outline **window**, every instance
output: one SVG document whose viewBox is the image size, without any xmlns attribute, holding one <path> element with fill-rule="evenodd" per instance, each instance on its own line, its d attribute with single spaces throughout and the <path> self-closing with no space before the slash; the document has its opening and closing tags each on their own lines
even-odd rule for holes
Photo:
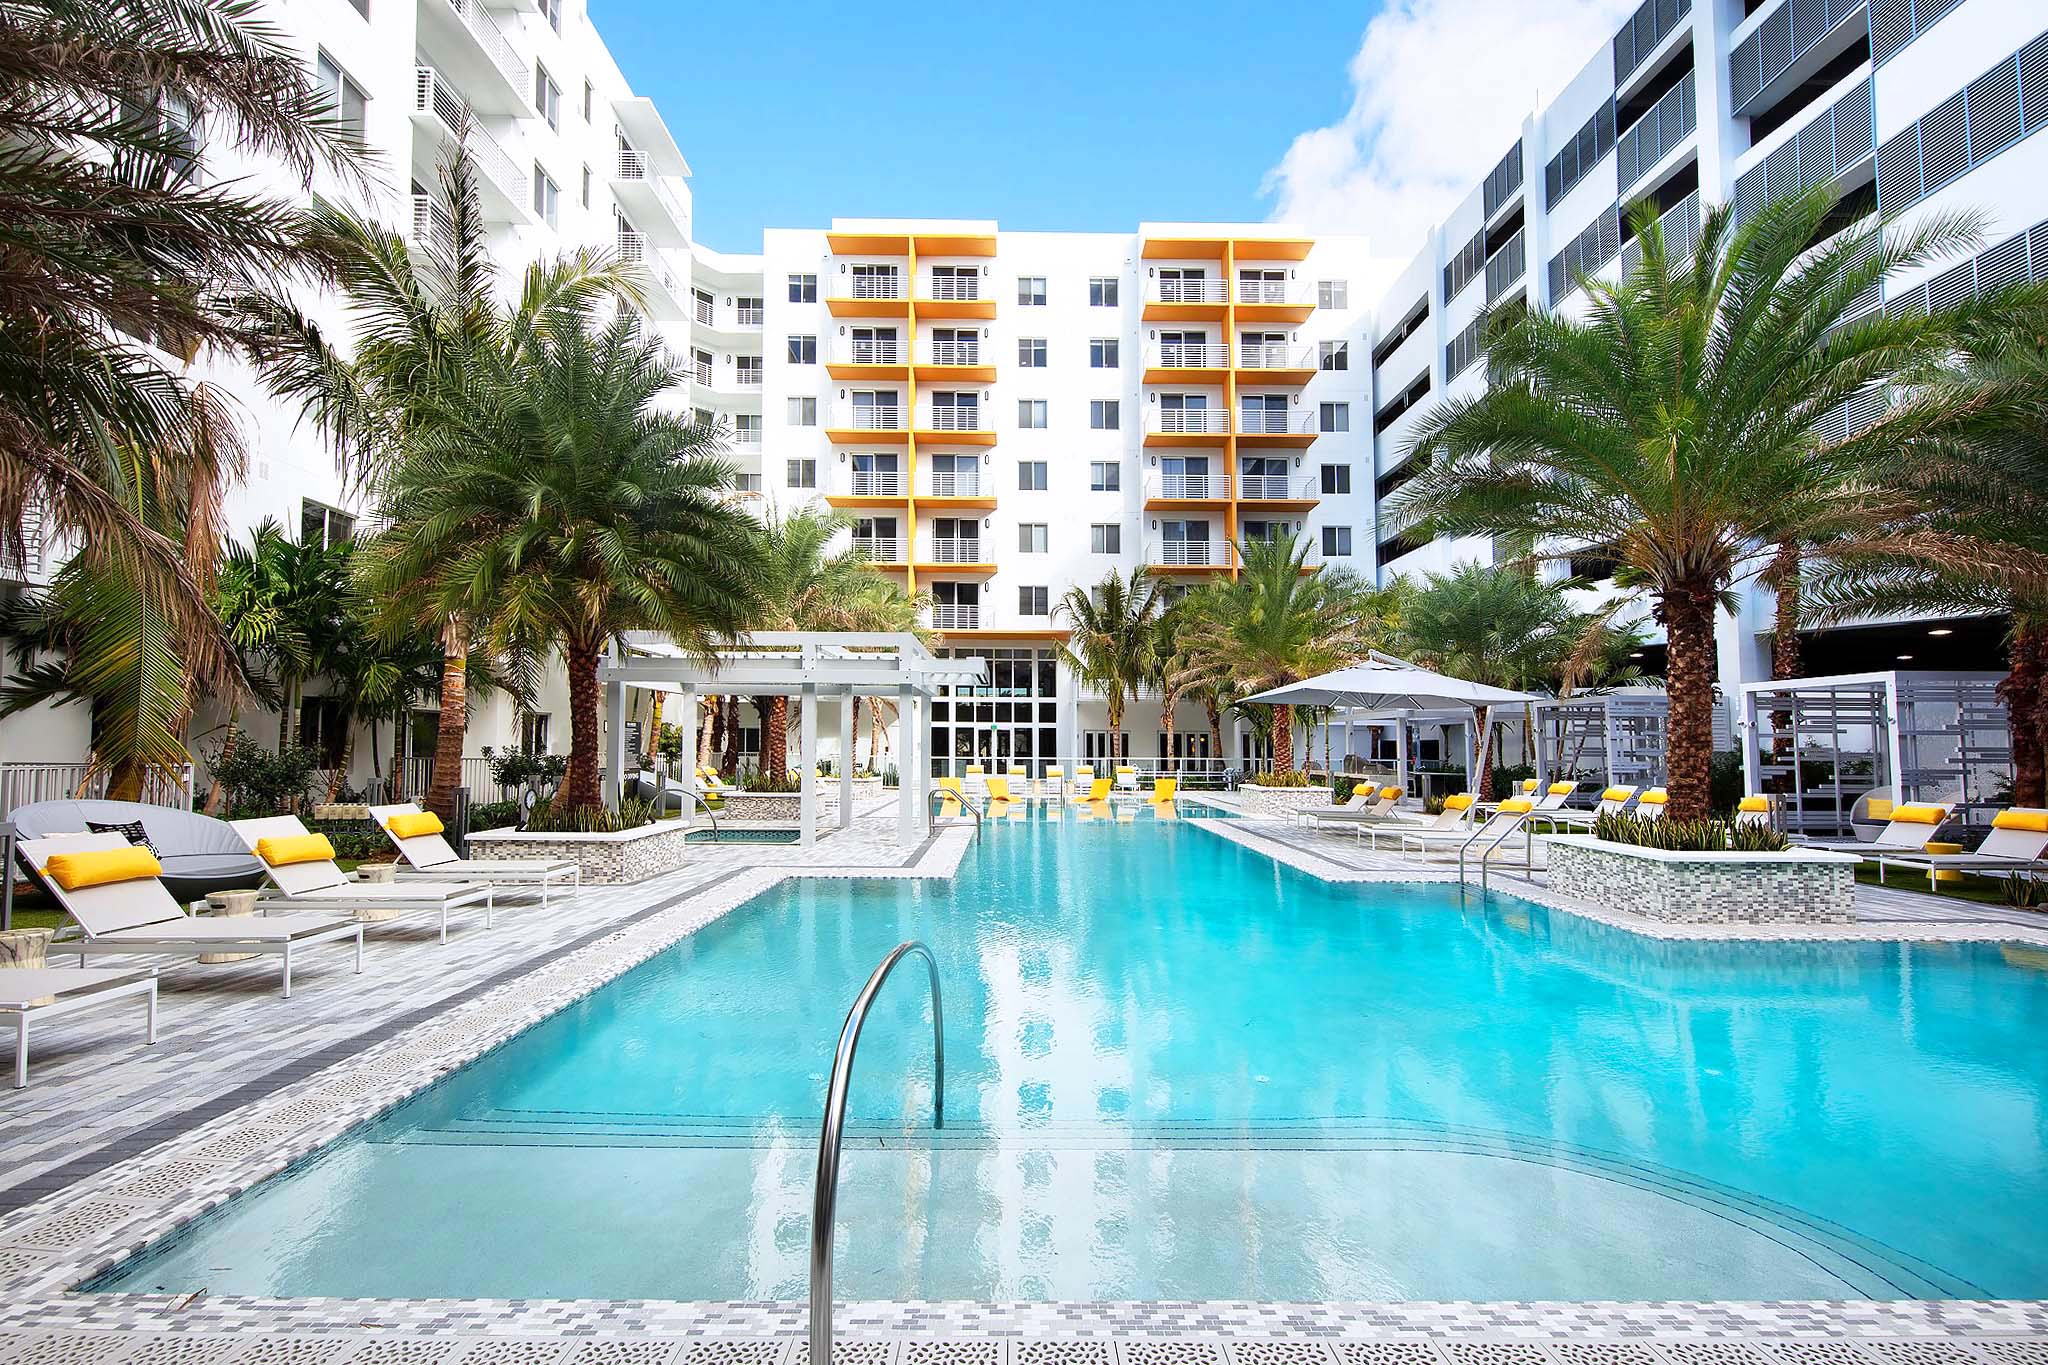
<svg viewBox="0 0 2048 1365">
<path fill-rule="evenodd" d="M 815 335 L 792 335 L 787 337 L 787 362 L 794 365 L 813 365 L 817 363 L 817 339 Z"/>
<path fill-rule="evenodd" d="M 794 303 L 815 303 L 817 299 L 817 276 L 813 274 L 790 274 L 788 278 L 788 301 Z"/>
<path fill-rule="evenodd" d="M 1018 548 L 1020 554 L 1043 554 L 1048 552 L 1048 525 L 1041 523 L 1022 523 L 1018 527 L 1019 537 Z"/>
<path fill-rule="evenodd" d="M 301 545 L 331 547 L 349 540 L 353 534 L 355 519 L 352 515 L 312 500 L 302 500 Z"/>
<path fill-rule="evenodd" d="M 588 123 L 593 119 L 594 92 L 593 85 L 589 80 L 584 80 L 583 85 L 582 116 L 584 121 Z"/>
<path fill-rule="evenodd" d="M 1019 461 L 1018 466 L 1018 489 L 1025 491 L 1044 491 L 1047 487 L 1047 463 L 1043 461 Z"/>
<path fill-rule="evenodd" d="M 1325 340 L 1318 343 L 1319 368 L 1324 371 L 1348 371 L 1348 341 L 1340 340 Z"/>
<path fill-rule="evenodd" d="M 543 65 L 537 62 L 535 68 L 534 101 L 537 110 L 552 128 L 559 128 L 559 106 L 560 90 Z"/>
<path fill-rule="evenodd" d="M 1021 368 L 1044 368 L 1047 364 L 1047 341 L 1043 338 L 1027 338 L 1019 337 L 1018 342 L 1018 363 Z"/>
<path fill-rule="evenodd" d="M 368 0 L 351 0 L 352 5 L 356 8 L 361 16 L 366 19 L 370 18 Z"/>
<path fill-rule="evenodd" d="M 319 51 L 316 61 L 316 77 L 320 89 L 327 97 L 342 128 L 359 141 L 365 138 L 367 95 L 325 51 Z"/>
<path fill-rule="evenodd" d="M 763 357 L 756 355 L 739 355 L 734 358 L 736 369 L 736 380 L 741 386 L 759 386 L 763 381 Z"/>
<path fill-rule="evenodd" d="M 802 459 L 793 458 L 786 461 L 786 485 L 793 489 L 815 489 L 817 485 L 817 463 L 815 459 L 806 458 Z"/>
<path fill-rule="evenodd" d="M 550 25 L 558 34 L 561 30 L 562 18 L 562 11 L 565 0 L 539 0 L 539 7 L 549 20 Z"/>
<path fill-rule="evenodd" d="M 1050 614 L 1049 588 L 1045 586 L 1019 586 L 1019 611 L 1020 616 L 1046 616 Z"/>
<path fill-rule="evenodd" d="M 1120 491 L 1120 463 L 1112 461 L 1095 461 L 1090 464 L 1090 483 L 1091 491 Z"/>
<path fill-rule="evenodd" d="M 1018 403 L 1018 424 L 1021 429 L 1044 429 L 1047 425 L 1047 401 L 1020 399 Z"/>
<path fill-rule="evenodd" d="M 813 397 L 792 397 L 787 400 L 787 424 L 794 427 L 815 427 L 817 423 L 817 399 Z"/>
<path fill-rule="evenodd" d="M 537 162 L 533 171 L 533 212 L 552 227 L 557 225 L 559 192 L 557 184 Z"/>
<path fill-rule="evenodd" d="M 1090 425 L 1092 430 L 1117 430 L 1120 426 L 1120 400 L 1090 400 Z"/>
<path fill-rule="evenodd" d="M 1118 303 L 1118 279 L 1114 277 L 1095 277 L 1089 281 L 1089 301 L 1091 306 L 1104 307 L 1115 307 Z"/>
<path fill-rule="evenodd" d="M 1352 555 L 1352 528 L 1345 526 L 1326 526 L 1321 529 L 1321 546 L 1324 558 L 1345 557 Z"/>
<path fill-rule="evenodd" d="M 762 423 L 762 415 L 741 413 L 733 416 L 735 440 L 742 445 L 757 445 L 761 443 Z"/>
<path fill-rule="evenodd" d="M 550 713 L 534 713 L 526 712 L 521 714 L 521 743 L 523 751 L 533 754 L 547 753 Z"/>
<path fill-rule="evenodd" d="M 1092 524 L 1090 530 L 1090 551 L 1095 554 L 1121 554 L 1121 525 L 1116 523 Z"/>
<path fill-rule="evenodd" d="M 1119 341 L 1113 338 L 1090 340 L 1090 364 L 1092 368 L 1111 369 L 1119 367 Z"/>
<path fill-rule="evenodd" d="M 1318 306 L 1322 308 L 1342 310 L 1348 308 L 1348 282 L 1344 280 L 1324 280 L 1317 283 Z"/>
<path fill-rule="evenodd" d="M 1046 304 L 1047 292 L 1046 279 L 1042 277 L 1018 277 L 1018 301 L 1020 305 L 1031 306 L 1042 306 Z"/>
<path fill-rule="evenodd" d="M 1342 495 L 1351 493 L 1351 469 L 1349 465 L 1323 464 L 1320 470 L 1322 495 Z"/>
<path fill-rule="evenodd" d="M 1320 431 L 1328 433 L 1346 432 L 1350 431 L 1349 420 L 1349 402 L 1325 402 L 1320 404 Z"/>
</svg>

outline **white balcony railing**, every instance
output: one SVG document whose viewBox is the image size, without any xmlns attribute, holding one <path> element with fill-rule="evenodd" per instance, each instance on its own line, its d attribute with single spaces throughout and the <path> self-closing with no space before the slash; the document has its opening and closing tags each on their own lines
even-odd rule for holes
<svg viewBox="0 0 2048 1365">
<path fill-rule="evenodd" d="M 962 472 L 934 472 L 929 477 L 930 495 L 936 497 L 967 497 L 980 495 L 980 474 L 978 468 Z"/>
<path fill-rule="evenodd" d="M 530 187 L 512 157 L 475 117 L 469 115 L 468 105 L 445 77 L 431 66 L 415 67 L 415 114 L 428 115 L 438 122 L 451 142 L 460 137 L 480 175 L 508 202 L 522 206 L 530 202 Z M 466 127 L 467 137 L 460 136 Z"/>
<path fill-rule="evenodd" d="M 1238 482 L 1238 497 L 1247 500 L 1282 500 L 1290 497 L 1289 480 L 1285 475 L 1240 475 Z"/>
<path fill-rule="evenodd" d="M 1289 285 L 1285 280 L 1241 280 L 1237 287 L 1237 302 L 1241 304 L 1283 304 L 1291 302 Z"/>
<path fill-rule="evenodd" d="M 453 217 L 437 196 L 426 194 L 414 194 L 412 200 L 411 237 L 414 242 L 427 244 L 445 252 L 453 252 L 456 242 L 456 231 Z"/>
<path fill-rule="evenodd" d="M 852 277 L 850 297 L 857 299 L 880 300 L 897 300 L 905 297 L 901 275 L 892 272 L 885 274 L 859 274 Z"/>
<path fill-rule="evenodd" d="M 853 539 L 853 548 L 856 555 L 865 560 L 877 563 L 899 563 L 903 561 L 903 541 L 897 537 L 865 536 L 856 535 Z"/>
<path fill-rule="evenodd" d="M 531 90 L 531 78 L 527 67 L 503 32 L 489 15 L 480 0 L 443 0 L 462 20 L 465 26 L 503 76 L 523 94 Z"/>
<path fill-rule="evenodd" d="M 849 426 L 857 430 L 901 430 L 903 425 L 902 408 L 894 403 L 885 405 L 857 406 L 851 410 Z"/>
<path fill-rule="evenodd" d="M 1306 351 L 1292 352 L 1284 343 L 1239 344 L 1238 367 L 1246 369 L 1295 369 L 1316 367 L 1314 357 Z"/>
<path fill-rule="evenodd" d="M 680 297 L 678 283 L 672 271 L 667 267 L 653 243 L 643 234 L 633 229 L 621 227 L 617 230 L 617 253 L 621 263 L 639 267 L 673 297 Z M 709 384 L 708 377 L 698 381 Z"/>
<path fill-rule="evenodd" d="M 1222 476 L 1203 473 L 1159 472 L 1148 481 L 1148 496 L 1172 499 L 1204 500 L 1211 499 L 1222 500 L 1228 495 Z"/>
<path fill-rule="evenodd" d="M 1227 299 L 1226 283 L 1220 278 L 1205 277 L 1198 279 L 1158 279 L 1151 284 L 1149 301 L 1163 303 L 1224 303 Z"/>
<path fill-rule="evenodd" d="M 854 496 L 898 497 L 903 496 L 905 486 L 903 474 L 897 471 L 867 471 L 855 470 L 850 473 L 849 492 Z"/>
<path fill-rule="evenodd" d="M 746 327 L 758 327 L 763 325 L 765 320 L 765 311 L 763 307 L 755 306 L 738 306 L 735 310 L 737 326 Z"/>
<path fill-rule="evenodd" d="M 847 348 L 851 363 L 862 364 L 898 364 L 902 362 L 903 352 L 899 343 L 895 338 L 879 339 L 854 339 Z"/>
<path fill-rule="evenodd" d="M 650 187 L 655 198 L 674 223 L 687 235 L 690 221 L 688 211 L 674 196 L 654 169 L 646 154 L 635 149 L 622 148 L 617 151 L 616 178 L 621 181 L 641 182 Z"/>
<path fill-rule="evenodd" d="M 978 301 L 981 297 L 979 275 L 956 276 L 934 276 L 930 298 L 937 301 Z"/>
<path fill-rule="evenodd" d="M 1315 432 L 1316 413 L 1312 412 L 1295 413 L 1287 410 L 1271 410 L 1263 408 L 1240 408 L 1238 430 L 1240 434 L 1265 435 L 1306 434 Z"/>
<path fill-rule="evenodd" d="M 736 379 L 737 384 L 743 387 L 760 387 L 763 383 L 763 370 L 757 366 L 737 368 Z"/>
<path fill-rule="evenodd" d="M 930 413 L 931 429 L 937 431 L 964 432 L 976 432 L 984 430 L 978 405 L 962 406 L 935 406 Z"/>
<path fill-rule="evenodd" d="M 1204 540 L 1164 540 L 1151 544 L 1148 563 L 1164 566 L 1202 566 L 1222 563 L 1223 542 Z"/>
<path fill-rule="evenodd" d="M 962 564 L 983 562 L 979 538 L 937 537 L 931 543 L 931 562 L 942 564 Z"/>
<path fill-rule="evenodd" d="M 960 366 L 981 364 L 978 340 L 957 341 L 935 341 L 931 343 L 928 364 L 940 366 Z"/>
<path fill-rule="evenodd" d="M 5 537 L 0 537 L 0 580 L 32 580 L 41 576 L 45 570 L 46 506 L 40 494 L 31 494 L 24 502 L 20 516 L 20 552 L 18 556 Z"/>
<path fill-rule="evenodd" d="M 758 428 L 735 430 L 732 439 L 732 446 L 737 453 L 746 454 L 758 454 L 763 446 L 763 436 Z"/>
<path fill-rule="evenodd" d="M 1231 428 L 1228 409 L 1217 408 L 1174 408 L 1160 409 L 1151 416 L 1151 430 L 1164 434 L 1227 434 Z"/>
<path fill-rule="evenodd" d="M 930 627 L 938 630 L 957 629 L 977 629 L 979 625 L 979 605 L 936 603 L 930 609 Z"/>
<path fill-rule="evenodd" d="M 1224 368 L 1229 364 L 1229 346 L 1222 343 L 1168 343 L 1152 347 L 1148 355 L 1148 367 L 1193 369 Z"/>
</svg>

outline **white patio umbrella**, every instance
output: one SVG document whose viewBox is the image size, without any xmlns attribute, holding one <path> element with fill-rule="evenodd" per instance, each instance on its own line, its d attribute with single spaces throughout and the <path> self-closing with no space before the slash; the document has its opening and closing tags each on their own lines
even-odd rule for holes
<svg viewBox="0 0 2048 1365">
<path fill-rule="evenodd" d="M 1490 686 L 1433 671 L 1374 650 L 1365 662 L 1247 697 L 1245 701 L 1263 704 L 1345 708 L 1375 712 L 1398 712 L 1466 707 L 1477 709 L 1545 700 L 1541 694 Z M 1478 759 L 1482 773 L 1489 757 L 1491 725 L 1481 732 Z"/>
</svg>

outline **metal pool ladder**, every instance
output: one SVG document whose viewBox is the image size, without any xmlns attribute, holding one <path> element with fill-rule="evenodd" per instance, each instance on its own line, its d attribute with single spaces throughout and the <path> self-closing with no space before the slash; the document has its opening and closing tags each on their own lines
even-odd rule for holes
<svg viewBox="0 0 2048 1365">
<path fill-rule="evenodd" d="M 939 815 L 933 808 L 932 803 L 942 798 L 954 800 L 964 812 L 973 817 L 978 837 L 983 824 L 982 812 L 963 797 L 944 790 L 934 789 L 928 793 L 927 806 L 927 825 L 928 833 L 935 829 Z"/>
<path fill-rule="evenodd" d="M 900 961 L 914 952 L 926 961 L 931 994 L 934 1041 L 934 1128 L 943 1128 L 944 1057 L 940 982 L 935 957 L 923 943 L 913 940 L 899 944 L 878 965 L 850 1008 L 839 1037 L 829 1081 L 815 1176 L 810 1261 L 809 1336 L 811 1365 L 831 1365 L 833 1240 L 838 1175 L 849 1086 L 856 1049 L 869 1007 Z"/>
</svg>

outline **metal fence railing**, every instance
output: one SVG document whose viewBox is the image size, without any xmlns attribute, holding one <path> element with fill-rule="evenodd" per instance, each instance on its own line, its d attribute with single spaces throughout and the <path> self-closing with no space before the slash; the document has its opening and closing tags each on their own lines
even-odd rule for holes
<svg viewBox="0 0 2048 1365">
<path fill-rule="evenodd" d="M 105 798 L 111 774 L 106 768 L 87 762 L 62 763 L 0 762 L 0 819 L 6 818 L 14 809 L 44 801 Z M 143 803 L 190 810 L 193 804 L 194 771 L 191 763 L 174 772 L 153 770 L 144 777 L 140 799 Z"/>
</svg>

